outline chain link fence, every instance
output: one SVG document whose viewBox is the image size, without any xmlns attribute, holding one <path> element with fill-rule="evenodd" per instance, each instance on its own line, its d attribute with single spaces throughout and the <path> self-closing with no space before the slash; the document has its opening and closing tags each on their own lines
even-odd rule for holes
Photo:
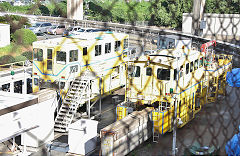
<svg viewBox="0 0 240 156">
<path fill-rule="evenodd" d="M 205 28 L 199 30 L 201 37 L 196 36 L 192 36 L 189 34 L 182 34 L 178 31 L 165 31 L 164 29 L 154 25 L 152 20 L 164 20 L 164 17 L 158 18 L 153 18 L 149 21 L 134 21 L 139 18 L 137 13 L 133 11 L 139 2 L 136 2 L 136 5 L 129 5 L 128 1 L 126 1 L 129 20 L 125 22 L 129 25 L 127 25 L 115 23 L 116 27 L 114 24 L 106 22 L 90 21 L 74 21 L 66 19 L 56 20 L 55 19 L 54 24 L 64 24 L 68 26 L 73 25 L 79 25 L 83 27 L 96 27 L 110 29 L 116 32 L 123 32 L 129 34 L 130 38 L 130 45 L 138 46 L 140 50 L 138 55 L 144 55 L 144 51 L 149 50 L 155 50 L 157 47 L 157 38 L 159 35 L 174 34 L 180 35 L 180 37 L 191 37 L 192 41 L 192 46 L 200 50 L 200 46 L 204 43 L 212 39 L 217 39 L 221 40 L 217 45 L 215 49 L 216 53 L 221 53 L 233 55 L 233 68 L 240 68 L 240 49 L 239 45 L 240 27 L 240 20 L 230 16 L 222 14 L 214 18 L 214 29 L 213 26 L 213 19 L 207 17 Z M 240 101 L 239 97 L 240 93 L 240 89 L 236 87 L 231 87 L 227 85 L 226 88 L 226 96 L 218 95 L 215 102 L 206 103 L 197 114 L 195 114 L 194 118 L 183 127 L 177 129 L 176 139 L 177 155 L 183 155 L 186 151 L 186 149 L 198 144 L 202 147 L 209 147 L 213 146 L 220 151 L 218 151 L 218 155 L 226 155 L 225 147 L 227 142 L 238 132 L 238 128 L 240 124 Z M 152 137 L 128 154 L 130 155 L 172 155 L 172 141 L 173 135 L 172 131 L 160 136 L 157 143 L 153 143 Z M 161 1 L 149 1 L 152 17 L 154 17 L 154 12 L 159 13 L 158 8 L 160 3 L 165 4 Z M 21 28 L 24 24 L 26 19 L 24 18 L 20 20 L 17 26 L 10 17 L 6 20 L 14 29 Z M 187 18 L 179 20 L 184 28 L 189 26 L 189 18 L 191 18 L 192 14 Z M 40 2 L 36 2 L 29 11 L 30 15 L 35 9 L 39 9 Z M 112 1 L 110 7 L 103 9 L 103 13 L 114 8 L 116 1 Z M 52 1 L 58 9 L 60 15 L 64 14 L 65 10 L 61 10 L 54 1 Z M 178 6 L 176 2 L 174 3 L 177 7 L 175 11 L 184 10 L 183 6 Z M 164 8 L 166 9 L 170 9 L 172 13 L 170 19 L 175 19 L 174 12 L 171 8 Z M 46 149 L 43 149 L 41 154 L 46 156 Z M 120 58 L 116 63 L 123 62 Z M 0 151 L 8 151 L 8 149 L 3 149 Z M 92 69 L 93 75 L 97 75 Z M 135 89 L 139 90 L 137 84 Z M 90 61 L 86 58 L 85 62 Z M 208 36 L 208 40 L 204 38 Z M 216 22 L 217 19 L 221 22 Z M 172 53 L 170 50 L 169 55 Z M 188 62 L 190 61 L 186 60 L 184 61 Z"/>
</svg>

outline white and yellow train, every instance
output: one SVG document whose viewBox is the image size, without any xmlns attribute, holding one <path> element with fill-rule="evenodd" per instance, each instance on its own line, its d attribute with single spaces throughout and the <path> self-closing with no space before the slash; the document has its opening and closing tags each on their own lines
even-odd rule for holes
<svg viewBox="0 0 240 156">
<path fill-rule="evenodd" d="M 33 92 L 37 92 L 42 88 L 50 87 L 54 88 L 60 88 L 63 96 L 66 93 L 70 86 L 70 83 L 77 77 L 84 77 L 91 80 L 91 92 L 93 95 L 99 93 L 99 82 L 101 77 L 102 81 L 103 79 L 101 88 L 102 90 L 102 94 L 110 93 L 116 89 L 124 85 L 124 77 L 123 73 L 125 67 L 123 64 L 123 50 L 128 47 L 128 40 L 129 36 L 125 34 L 121 33 L 115 33 L 107 31 L 108 32 L 88 33 L 83 33 L 73 38 L 64 37 L 33 42 L 33 49 L 34 53 L 33 58 Z"/>
<path fill-rule="evenodd" d="M 216 100 L 218 94 L 224 94 L 226 73 L 232 69 L 232 55 L 216 54 L 212 51 L 207 50 L 200 52 L 195 49 L 189 49 L 184 46 L 181 49 L 165 49 L 159 50 L 154 54 L 146 56 L 142 56 L 135 60 L 126 62 L 126 76 L 127 74 L 126 82 L 125 103 L 123 103 L 117 107 L 117 119 L 120 120 L 127 114 L 126 111 L 129 106 L 137 108 L 144 105 L 153 108 L 152 114 L 153 128 L 153 134 L 163 134 L 172 130 L 175 105 L 177 106 L 177 111 L 178 127 L 181 127 L 188 123 L 201 108 L 205 103 L 212 102 Z"/>
</svg>

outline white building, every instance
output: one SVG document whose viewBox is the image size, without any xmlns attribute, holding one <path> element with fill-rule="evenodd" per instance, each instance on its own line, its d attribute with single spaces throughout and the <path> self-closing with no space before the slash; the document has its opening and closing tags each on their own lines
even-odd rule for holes
<svg viewBox="0 0 240 156">
<path fill-rule="evenodd" d="M 10 44 L 10 25 L 6 24 L 0 24 L 0 47 L 2 47 L 6 46 Z"/>
<path fill-rule="evenodd" d="M 19 0 L 16 0 L 13 4 L 13 6 L 21 6 L 26 5 L 24 3 Z"/>
</svg>

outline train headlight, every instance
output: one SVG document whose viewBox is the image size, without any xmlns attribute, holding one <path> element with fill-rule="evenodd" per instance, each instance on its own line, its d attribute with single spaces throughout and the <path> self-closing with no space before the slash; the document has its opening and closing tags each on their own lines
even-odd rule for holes
<svg viewBox="0 0 240 156">
<path fill-rule="evenodd" d="M 139 94 L 137 96 L 138 101 L 139 100 L 143 100 L 144 99 L 143 95 Z"/>
</svg>

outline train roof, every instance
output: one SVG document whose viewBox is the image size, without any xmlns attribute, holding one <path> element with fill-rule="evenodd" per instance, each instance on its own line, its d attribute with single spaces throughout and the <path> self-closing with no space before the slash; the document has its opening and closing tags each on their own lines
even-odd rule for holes
<svg viewBox="0 0 240 156">
<path fill-rule="evenodd" d="M 185 62 L 190 62 L 194 60 L 200 56 L 201 54 L 202 53 L 196 50 L 184 48 L 185 49 L 172 49 L 158 50 L 153 54 L 142 56 L 140 56 L 137 60 L 133 61 L 128 61 L 131 62 L 142 63 L 146 62 L 150 60 L 151 63 L 158 63 L 155 65 L 162 65 L 169 68 L 176 68 L 177 64 L 177 58 L 179 58 L 179 64 L 183 64 Z"/>
<path fill-rule="evenodd" d="M 104 39 L 104 41 L 109 40 L 121 40 L 128 34 L 121 33 L 103 32 L 94 32 L 90 33 L 86 32 L 86 33 L 83 32 L 82 34 L 73 36 L 74 37 L 62 37 L 51 39 L 44 40 L 33 42 L 33 45 L 43 45 L 48 46 L 48 45 L 52 47 L 61 45 L 62 46 L 72 46 L 73 44 L 78 45 L 82 45 L 87 46 L 87 45 L 95 43 L 96 41 L 98 42 L 102 42 Z"/>
</svg>

